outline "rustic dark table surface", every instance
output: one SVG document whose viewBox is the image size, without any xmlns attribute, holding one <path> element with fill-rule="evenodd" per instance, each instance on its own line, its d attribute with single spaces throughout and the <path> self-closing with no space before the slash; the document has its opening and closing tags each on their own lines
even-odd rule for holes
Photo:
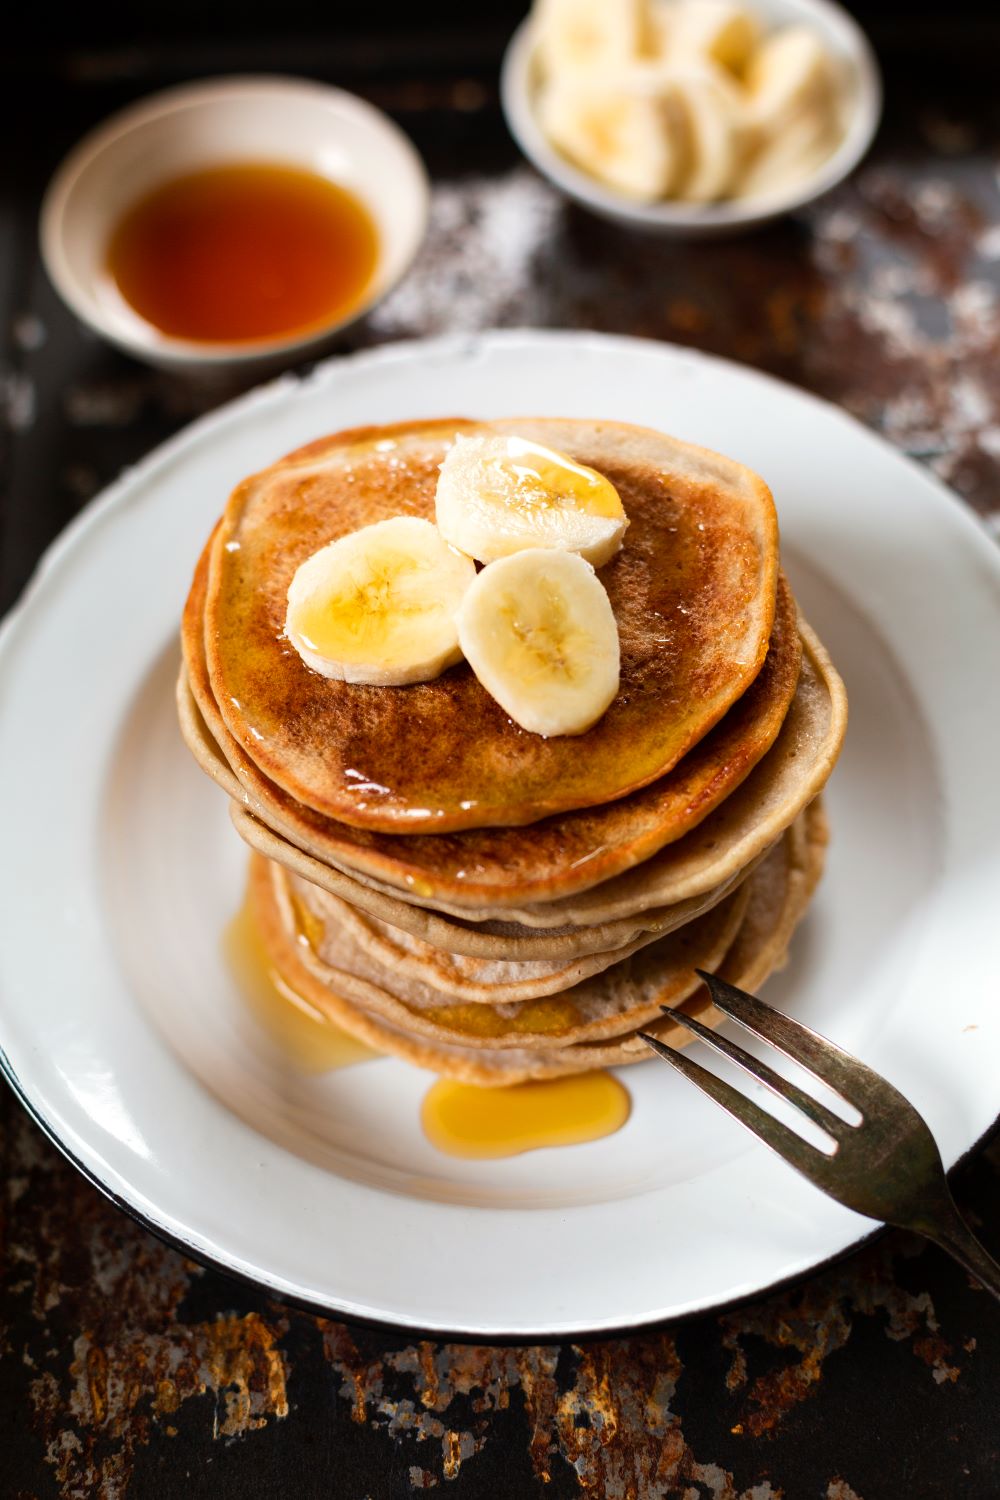
<svg viewBox="0 0 1000 1500">
<path fill-rule="evenodd" d="M 352 1327 L 292 1310 L 204 1269 L 153 1239 L 76 1174 L 3 1087 L 0 1091 L 0 1498 L 335 1497 L 383 1500 L 433 1488 L 460 1497 L 582 1496 L 645 1500 L 894 1500 L 1000 1496 L 1000 1308 L 935 1250 L 896 1232 L 758 1303 L 633 1337 L 566 1346 L 471 1347 Z M 0 305 L 5 346 L 0 373 L 0 607 L 14 600 L 44 545 L 115 474 L 221 396 L 143 369 L 86 336 L 57 301 L 36 261 L 35 222 L 41 189 L 62 153 L 87 126 L 142 92 L 204 72 L 277 69 L 320 76 L 363 93 L 395 115 L 424 152 L 435 182 L 430 235 L 415 270 L 344 347 L 439 331 L 519 324 L 607 329 L 695 345 L 771 371 L 836 401 L 940 475 L 1000 535 L 1000 216 L 996 48 L 967 37 L 884 31 L 881 49 L 889 89 L 885 122 L 871 157 L 848 186 L 804 215 L 743 240 L 697 246 L 633 237 L 569 207 L 519 160 L 499 117 L 495 82 L 500 34 L 217 41 L 189 50 L 177 43 L 7 53 L 0 70 L 6 160 L 0 185 Z M 1000 1247 L 1000 1149 L 985 1147 L 955 1174 L 957 1196 L 995 1254 Z"/>
</svg>

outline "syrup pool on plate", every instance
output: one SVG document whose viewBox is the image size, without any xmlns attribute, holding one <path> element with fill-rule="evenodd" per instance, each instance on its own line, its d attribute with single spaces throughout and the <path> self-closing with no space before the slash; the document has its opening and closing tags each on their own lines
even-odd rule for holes
<svg viewBox="0 0 1000 1500">
<path fill-rule="evenodd" d="M 429 1088 L 421 1107 L 420 1124 L 427 1139 L 443 1154 L 466 1158 L 501 1158 L 540 1148 L 582 1144 L 614 1133 L 626 1123 L 632 1106 L 628 1091 L 611 1073 L 599 1072 L 489 1089 L 442 1077 Z M 224 954 L 251 1015 L 295 1067 L 304 1073 L 319 1074 L 377 1058 L 382 1055 L 342 1030 L 302 995 L 270 960 L 259 935 L 249 894 L 224 933 Z M 315 918 L 296 902 L 295 914 L 301 940 L 316 946 Z"/>
<path fill-rule="evenodd" d="M 627 1122 L 632 1104 L 626 1088 L 608 1072 L 591 1073 L 496 1088 L 484 1088 L 442 1078 L 426 1094 L 421 1111 L 424 1132 L 435 1147 L 448 1155 L 486 1159 L 510 1156 L 534 1149 L 580 1144 L 613 1134 Z"/>
<path fill-rule="evenodd" d="M 309 332 L 344 317 L 359 305 L 374 273 L 379 253 L 378 231 L 369 211 L 353 192 L 316 173 L 272 163 L 244 162 L 193 172 L 164 183 L 128 209 L 112 233 L 106 259 L 107 277 L 132 309 L 163 334 L 192 341 L 230 343 L 285 338 Z"/>
</svg>

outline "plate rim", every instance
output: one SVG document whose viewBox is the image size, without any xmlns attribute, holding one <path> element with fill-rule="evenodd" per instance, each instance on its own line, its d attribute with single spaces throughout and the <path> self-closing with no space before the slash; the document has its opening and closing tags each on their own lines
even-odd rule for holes
<svg viewBox="0 0 1000 1500">
<path fill-rule="evenodd" d="M 998 547 L 976 512 L 931 470 L 834 401 L 755 366 L 690 346 L 649 336 L 582 330 L 517 326 L 403 339 L 326 357 L 305 370 L 288 370 L 201 413 L 125 469 L 77 512 L 43 549 L 21 591 L 0 619 L 0 653 L 10 649 L 10 641 L 24 613 L 63 557 L 89 529 L 102 521 L 106 513 L 127 504 L 130 489 L 225 420 L 276 399 L 285 391 L 322 383 L 326 373 L 347 365 L 403 362 L 416 349 L 432 354 L 475 356 L 480 347 L 538 341 L 554 344 L 581 343 L 646 352 L 665 351 L 704 366 L 739 371 L 742 376 L 817 407 L 839 420 L 879 450 L 886 450 L 942 501 L 1000 578 Z"/>
<path fill-rule="evenodd" d="M 415 352 L 446 359 L 471 358 L 493 347 L 543 344 L 668 355 L 698 367 L 735 371 L 781 396 L 802 398 L 842 421 L 876 449 L 892 455 L 925 488 L 947 502 L 948 526 L 957 525 L 990 573 L 1000 583 L 1000 559 L 996 545 L 971 508 L 934 475 L 841 408 L 805 389 L 735 361 L 655 339 L 590 331 L 515 328 L 402 340 L 334 357 L 305 372 L 288 372 L 194 419 L 128 469 L 83 508 L 44 550 L 21 594 L 0 623 L 0 658 L 16 647 L 16 632 L 48 583 L 89 533 L 141 494 L 146 481 L 230 422 L 241 422 L 254 407 L 281 401 L 284 395 L 325 381 L 327 374 L 361 363 L 368 365 L 411 361 Z M 46 1115 L 43 1098 L 36 1100 L 0 1047 L 0 1068 L 22 1105 L 56 1147 L 103 1195 L 161 1240 L 200 1262 L 287 1305 L 369 1326 L 479 1343 L 531 1342 L 604 1337 L 656 1327 L 756 1300 L 810 1275 L 856 1250 L 883 1230 L 877 1225 L 819 1260 L 737 1296 L 705 1301 L 675 1313 L 654 1312 L 642 1322 L 607 1322 L 484 1332 L 469 1327 L 386 1318 L 355 1312 L 333 1301 L 315 1302 L 272 1285 L 266 1273 L 252 1275 L 194 1245 L 123 1197 L 61 1140 Z M 954 1170 L 1000 1128 L 999 1116 L 953 1163 Z"/>
<path fill-rule="evenodd" d="M 470 1328 L 455 1329 L 445 1325 L 397 1322 L 391 1319 L 353 1313 L 284 1291 L 230 1265 L 189 1242 L 148 1215 L 110 1188 L 57 1136 L 27 1096 L 4 1050 L 0 1047 L 0 1070 L 18 1101 L 32 1121 L 66 1161 L 110 1203 L 166 1247 L 181 1254 L 236 1285 L 262 1292 L 280 1305 L 315 1317 L 334 1318 L 349 1324 L 408 1337 L 480 1347 L 499 1347 L 586 1342 L 647 1335 L 706 1316 L 751 1305 L 797 1286 L 864 1249 L 894 1229 L 887 1223 L 874 1223 L 872 1229 L 819 1261 L 736 1297 L 635 1323 L 619 1323 L 554 1332 L 543 1339 L 537 1329 L 480 1332 Z M 1000 1113 L 986 1131 L 962 1153 L 946 1174 L 950 1182 L 976 1154 L 1000 1134 Z"/>
</svg>

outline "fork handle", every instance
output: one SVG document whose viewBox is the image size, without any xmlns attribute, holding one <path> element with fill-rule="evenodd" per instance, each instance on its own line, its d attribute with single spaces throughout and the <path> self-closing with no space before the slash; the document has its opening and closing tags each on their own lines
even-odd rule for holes
<svg viewBox="0 0 1000 1500">
<path fill-rule="evenodd" d="M 1000 1301 L 1000 1264 L 989 1254 L 961 1216 L 949 1190 L 936 1206 L 934 1214 L 909 1225 L 941 1247 L 971 1274 L 987 1291 Z"/>
</svg>

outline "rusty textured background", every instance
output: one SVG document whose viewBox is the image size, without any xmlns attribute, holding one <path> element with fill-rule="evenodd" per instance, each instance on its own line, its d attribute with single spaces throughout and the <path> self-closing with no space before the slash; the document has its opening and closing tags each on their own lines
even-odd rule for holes
<svg viewBox="0 0 1000 1500">
<path fill-rule="evenodd" d="M 754 1304 L 638 1337 L 579 1346 L 479 1349 L 348 1327 L 284 1308 L 191 1263 L 138 1228 L 67 1167 L 5 1089 L 0 1094 L 0 1497 L 21 1500 L 276 1497 L 390 1500 L 434 1488 L 452 1497 L 604 1497 L 619 1500 L 904 1500 L 1000 1497 L 1000 1309 L 934 1250 L 894 1233 L 798 1285 Z M 314 74 L 356 89 L 392 111 L 424 151 L 436 181 L 430 237 L 413 275 L 352 337 L 350 347 L 443 329 L 522 324 L 599 328 L 679 340 L 757 365 L 838 401 L 948 481 L 1000 536 L 1000 212 L 996 51 L 956 32 L 915 37 L 905 28 L 881 38 L 889 89 L 886 122 L 873 155 L 849 185 L 804 216 L 743 240 L 695 247 L 630 236 L 570 208 L 520 163 L 499 118 L 494 84 L 500 37 L 484 31 L 304 47 L 231 38 L 206 55 L 128 46 L 47 58 L 9 53 L 0 65 L 7 159 L 0 195 L 0 295 L 5 343 L 0 375 L 0 607 L 12 602 L 45 542 L 118 471 L 223 395 L 136 367 L 85 336 L 57 304 L 36 263 L 33 228 L 41 187 L 61 154 L 88 125 L 141 92 L 204 71 L 271 67 Z M 980 1152 L 958 1175 L 958 1194 L 994 1251 L 1000 1246 L 1000 1148 Z"/>
</svg>

